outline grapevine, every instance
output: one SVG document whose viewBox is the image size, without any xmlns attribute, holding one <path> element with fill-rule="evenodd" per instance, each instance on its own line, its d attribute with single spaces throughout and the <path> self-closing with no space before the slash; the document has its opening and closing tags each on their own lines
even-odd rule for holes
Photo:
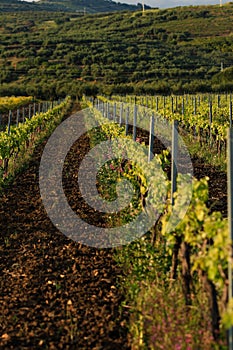
<svg viewBox="0 0 233 350">
<path fill-rule="evenodd" d="M 17 97 L 13 96 L 9 97 L 0 97 L 0 113 L 6 112 L 10 110 L 14 110 L 20 107 L 28 104 L 32 102 L 33 101 L 33 97 L 31 96 L 28 97 L 24 96 Z"/>
<path fill-rule="evenodd" d="M 178 187 L 175 196 L 175 205 L 171 206 L 170 194 L 168 191 L 168 199 L 165 209 L 160 218 L 160 232 L 157 236 L 161 235 L 166 243 L 165 245 L 166 255 L 170 256 L 174 263 L 171 267 L 171 277 L 176 278 L 178 272 L 183 280 L 183 291 L 187 305 L 191 303 L 191 298 L 192 280 L 198 279 L 203 282 L 207 289 L 209 294 L 210 306 L 211 311 L 215 316 L 212 325 L 212 330 L 214 338 L 219 331 L 219 315 L 221 314 L 223 321 L 226 308 L 225 294 L 228 285 L 227 274 L 228 259 L 230 247 L 230 243 L 228 237 L 228 229 L 227 220 L 223 218 L 220 212 L 211 212 L 207 205 L 208 199 L 208 177 L 200 180 L 192 178 L 192 199 L 187 212 L 183 219 L 177 226 L 170 223 L 170 229 L 168 225 L 172 213 L 175 213 L 174 217 L 178 217 L 182 211 L 184 204 L 180 199 L 184 198 L 184 194 L 188 189 L 183 186 L 182 177 L 187 176 L 178 174 Z M 206 97 L 196 105 L 195 115 L 193 112 L 193 99 L 189 97 L 189 106 L 187 103 L 184 113 L 175 110 L 171 111 L 171 99 L 167 97 L 167 100 L 160 98 L 160 107 L 157 105 L 159 115 L 157 117 L 162 123 L 162 117 L 171 121 L 175 119 L 179 121 L 183 127 L 191 132 L 195 132 L 198 138 L 210 137 L 210 132 L 214 142 L 220 141 L 225 143 L 226 137 L 226 130 L 229 125 L 228 110 L 224 103 L 221 108 L 216 106 L 212 100 L 212 122 L 210 125 L 209 114 L 209 99 Z M 155 98 L 151 98 L 152 109 L 148 109 L 142 105 L 149 103 L 144 96 L 144 99 L 137 98 L 138 115 L 137 125 L 141 127 L 148 125 L 150 114 L 155 113 Z M 103 103 L 116 104 L 118 113 L 123 100 L 129 106 L 132 101 L 132 97 L 128 96 L 124 98 L 114 96 L 111 101 L 101 97 L 98 97 Z M 132 111 L 129 115 L 129 121 L 133 122 Z M 111 131 L 109 128 L 106 133 L 111 136 Z M 136 167 L 134 176 L 139 171 Z M 176 255 L 177 248 L 181 255 Z M 116 129 L 120 127 L 116 124 L 114 124 Z M 181 97 L 177 104 L 178 106 L 181 101 Z M 224 101 L 225 104 L 230 101 Z M 173 259 L 177 259 L 176 263 Z M 229 316 L 227 319 L 229 324 Z"/>
<path fill-rule="evenodd" d="M 10 161 L 14 163 L 14 161 L 17 157 L 20 151 L 29 146 L 30 142 L 34 142 L 33 141 L 37 134 L 45 128 L 48 128 L 51 123 L 52 126 L 54 122 L 60 115 L 62 117 L 64 109 L 68 107 L 70 99 L 69 100 L 69 96 L 65 101 L 61 103 L 57 106 L 50 110 L 45 113 L 38 113 L 34 115 L 31 119 L 26 118 L 24 123 L 21 123 L 17 126 L 12 126 L 9 134 L 7 130 L 0 133 L 0 174 L 3 178 L 7 177 L 9 164 Z"/>
</svg>

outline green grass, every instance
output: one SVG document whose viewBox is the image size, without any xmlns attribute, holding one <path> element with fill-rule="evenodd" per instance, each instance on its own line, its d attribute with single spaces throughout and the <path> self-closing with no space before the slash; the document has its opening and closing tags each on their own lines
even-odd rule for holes
<svg viewBox="0 0 233 350">
<path fill-rule="evenodd" d="M 197 157 L 205 163 L 205 164 L 210 165 L 214 167 L 220 171 L 225 171 L 227 170 L 227 166 L 226 151 L 223 151 L 219 153 L 217 153 L 216 148 L 211 145 L 211 141 L 210 140 L 208 145 L 208 143 L 202 145 L 198 142 L 197 138 L 192 135 L 185 133 L 181 131 L 182 139 L 183 137 L 184 142 L 186 145 L 191 156 L 192 157 Z"/>
</svg>

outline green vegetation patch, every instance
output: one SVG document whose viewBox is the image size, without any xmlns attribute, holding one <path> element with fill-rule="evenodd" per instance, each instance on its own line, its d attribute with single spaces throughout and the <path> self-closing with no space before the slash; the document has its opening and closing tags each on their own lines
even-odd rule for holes
<svg viewBox="0 0 233 350">
<path fill-rule="evenodd" d="M 77 13 L 58 12 L 5 13 L 0 15 L 0 78 L 1 82 L 0 95 L 12 94 L 17 95 L 32 94 L 41 98 L 47 94 L 52 97 L 64 97 L 68 93 L 74 96 L 85 94 L 96 95 L 99 91 L 108 95 L 114 93 L 173 93 L 213 91 L 223 91 L 232 89 L 232 80 L 230 76 L 225 79 L 220 79 L 218 74 L 231 68 L 233 59 L 232 48 L 233 4 L 227 4 L 221 7 L 209 6 L 184 7 L 162 10 L 147 10 L 143 15 L 141 11 L 101 14 L 97 14 L 81 16 Z M 13 56 L 19 61 L 12 67 L 11 60 Z"/>
</svg>

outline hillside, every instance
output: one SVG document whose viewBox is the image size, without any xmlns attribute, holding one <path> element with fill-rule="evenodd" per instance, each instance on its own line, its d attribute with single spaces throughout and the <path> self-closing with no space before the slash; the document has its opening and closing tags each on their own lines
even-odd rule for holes
<svg viewBox="0 0 233 350">
<path fill-rule="evenodd" d="M 184 92 L 228 91 L 233 89 L 232 74 L 227 74 L 233 65 L 233 43 L 232 39 L 233 17 L 233 4 L 229 3 L 221 7 L 217 6 L 206 6 L 184 7 L 162 10 L 147 10 L 144 14 L 140 11 L 125 11 L 117 13 L 82 15 L 72 12 L 45 12 L 35 11 L 15 13 L 0 13 L 0 77 L 1 81 L 0 94 L 33 94 L 39 96 L 63 96 L 69 93 L 75 95 L 83 92 L 90 93 L 102 92 L 108 94 L 115 92 L 157 93 Z"/>
<path fill-rule="evenodd" d="M 111 0 L 57 0 L 42 0 L 38 2 L 29 2 L 17 0 L 0 0 L 0 11 L 8 12 L 12 12 L 33 11 L 48 11 L 55 12 L 59 11 L 68 12 L 96 13 L 100 12 L 104 12 L 125 11 L 125 10 L 134 11 L 142 7 L 139 5 L 131 5 L 120 3 L 115 2 Z"/>
</svg>

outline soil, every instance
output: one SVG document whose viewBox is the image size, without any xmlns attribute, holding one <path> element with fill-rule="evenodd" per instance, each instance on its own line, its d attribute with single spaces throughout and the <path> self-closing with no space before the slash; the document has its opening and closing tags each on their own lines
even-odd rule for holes
<svg viewBox="0 0 233 350">
<path fill-rule="evenodd" d="M 0 285 L 0 293 L 1 297 L 0 306 L 0 349 L 107 349 L 118 349 L 125 350 L 130 348 L 127 342 L 127 333 L 128 313 L 120 310 L 120 306 L 123 299 L 122 292 L 119 287 L 118 279 L 122 272 L 113 259 L 113 249 L 96 249 L 82 245 L 67 238 L 54 227 L 46 213 L 40 196 L 38 171 L 42 152 L 45 142 L 36 149 L 28 168 L 18 175 L 2 195 L 0 203 L 0 266 L 1 270 Z M 72 190 L 72 176 L 64 180 L 65 191 L 70 202 L 77 207 L 84 217 L 91 217 L 94 225 L 99 220 L 81 198 L 78 190 Z M 77 170 L 80 161 L 89 149 L 89 139 L 85 134 L 79 142 L 78 153 L 74 147 L 68 155 L 68 159 Z"/>
<path fill-rule="evenodd" d="M 119 278 L 123 274 L 113 259 L 114 249 L 96 249 L 85 246 L 71 240 L 58 231 L 47 216 L 40 196 L 38 170 L 45 142 L 37 147 L 33 157 L 27 169 L 20 173 L 3 193 L 0 202 L 0 266 L 1 270 L 0 285 L 0 349 L 54 349 L 105 350 L 130 349 L 130 342 L 127 330 L 129 315 L 125 310 L 121 311 L 121 303 L 124 299 L 123 293 L 119 286 Z M 107 225 L 107 220 L 91 209 L 82 199 L 75 177 L 76 172 L 81 161 L 89 149 L 89 140 L 87 135 L 83 135 L 81 140 L 72 149 L 67 156 L 69 164 L 69 176 L 64 178 L 63 184 L 70 204 L 83 218 L 96 225 L 103 226 Z M 199 178 L 208 175 L 210 179 L 210 199 L 209 204 L 213 210 L 220 210 L 226 217 L 227 209 L 226 184 L 226 174 L 206 165 L 199 159 L 193 159 L 194 169 L 194 175 Z M 146 139 L 145 135 L 141 133 L 141 137 Z M 160 147 L 155 139 L 156 147 Z"/>
<path fill-rule="evenodd" d="M 208 182 L 209 188 L 209 198 L 208 205 L 211 211 L 217 211 L 221 212 L 223 217 L 227 217 L 227 176 L 226 172 L 220 170 L 213 166 L 206 164 L 203 159 L 199 159 L 193 156 L 192 161 L 194 169 L 194 176 L 198 179 L 202 178 L 206 176 L 209 178 Z"/>
</svg>

